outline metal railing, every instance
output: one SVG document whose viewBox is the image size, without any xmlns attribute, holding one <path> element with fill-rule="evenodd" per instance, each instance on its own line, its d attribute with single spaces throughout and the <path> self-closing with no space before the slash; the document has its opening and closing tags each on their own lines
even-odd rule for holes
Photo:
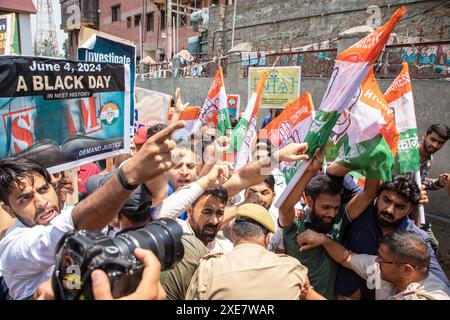
<svg viewBox="0 0 450 320">
<path fill-rule="evenodd" d="M 414 79 L 450 79 L 450 41 L 437 41 L 435 42 L 426 42 L 405 44 L 391 45 L 387 46 L 379 58 L 376 70 L 376 76 L 380 78 L 396 78 L 402 67 L 402 62 L 407 61 L 409 64 L 410 77 Z"/>
<path fill-rule="evenodd" d="M 384 49 L 375 66 L 376 78 L 395 78 L 401 70 L 402 62 L 407 61 L 409 65 L 410 75 L 412 79 L 450 79 L 450 40 L 441 41 L 388 45 Z M 248 55 L 248 59 L 240 60 L 240 73 L 242 77 L 248 77 L 249 67 L 269 67 L 292 66 L 302 66 L 302 77 L 330 77 L 337 57 L 337 49 L 325 49 L 302 51 L 286 50 L 282 49 L 278 52 L 268 53 L 261 51 Z M 148 65 L 139 73 L 137 77 L 154 79 L 163 78 L 186 78 L 213 77 L 221 65 L 226 76 L 229 58 L 225 57 L 219 61 L 211 60 L 197 59 L 191 63 L 174 68 L 171 64 L 163 63 Z"/>
<path fill-rule="evenodd" d="M 284 51 L 273 53 L 258 52 L 258 57 L 249 58 L 248 61 L 241 61 L 241 71 L 243 76 L 247 78 L 249 67 L 265 67 L 300 66 L 302 67 L 302 77 L 330 77 L 332 72 L 335 60 L 337 56 L 337 49 L 319 49 L 321 50 L 298 51 Z"/>
<path fill-rule="evenodd" d="M 426 42 L 403 44 L 387 45 L 380 56 L 375 67 L 376 75 L 379 78 L 395 78 L 401 70 L 402 62 L 407 61 L 409 64 L 410 76 L 414 79 L 450 79 L 450 40 L 442 41 Z M 318 50 L 313 50 L 296 52 L 290 51 L 283 51 L 275 53 L 265 54 L 261 52 L 245 60 L 241 61 L 241 73 L 244 77 L 248 77 L 248 70 L 250 66 L 257 67 L 298 66 L 302 66 L 302 77 L 330 77 L 337 55 L 337 49 L 322 49 Z"/>
<path fill-rule="evenodd" d="M 219 66 L 222 66 L 225 77 L 228 65 L 228 58 L 226 57 L 220 60 L 220 65 L 217 61 L 211 60 L 197 59 L 187 64 L 182 64 L 175 67 L 173 64 L 165 62 L 161 63 L 145 65 L 140 65 L 137 71 L 136 77 L 143 80 L 148 79 L 175 78 L 191 78 L 210 77 L 214 77 L 218 70 Z"/>
</svg>

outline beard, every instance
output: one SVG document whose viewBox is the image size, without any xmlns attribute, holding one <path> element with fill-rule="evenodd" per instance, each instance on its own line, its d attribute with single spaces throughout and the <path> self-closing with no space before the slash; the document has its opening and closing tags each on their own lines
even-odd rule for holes
<svg viewBox="0 0 450 320">
<path fill-rule="evenodd" d="M 190 225 L 195 234 L 196 237 L 204 243 L 207 244 L 215 239 L 216 236 L 220 228 L 220 224 L 215 225 L 211 224 L 206 224 L 202 229 L 198 223 L 197 223 L 192 219 L 190 219 L 189 222 Z"/>
<path fill-rule="evenodd" d="M 386 211 L 379 211 L 377 206 L 376 208 L 375 206 L 376 221 L 378 226 L 382 229 L 388 228 L 397 229 L 400 225 L 401 224 L 403 219 L 395 220 L 394 221 L 395 217 L 392 214 Z"/>
<path fill-rule="evenodd" d="M 322 217 L 318 216 L 315 208 L 315 204 L 314 204 L 310 214 L 311 218 L 311 225 L 313 230 L 317 232 L 327 234 L 331 229 L 335 222 L 335 218 L 333 218 L 331 222 L 326 222 L 324 217 Z"/>
<path fill-rule="evenodd" d="M 438 151 L 435 148 L 431 147 L 428 146 L 426 142 L 426 138 L 424 141 L 424 143 L 423 141 L 425 151 L 429 154 L 432 155 Z"/>
</svg>

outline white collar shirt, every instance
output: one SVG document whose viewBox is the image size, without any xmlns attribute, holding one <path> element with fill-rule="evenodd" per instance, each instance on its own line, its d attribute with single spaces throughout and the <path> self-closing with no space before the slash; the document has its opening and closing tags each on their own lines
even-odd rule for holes
<svg viewBox="0 0 450 320">
<path fill-rule="evenodd" d="M 25 299 L 33 295 L 40 284 L 50 278 L 54 269 L 56 247 L 59 241 L 66 232 L 74 230 L 74 226 L 71 213 L 73 206 L 65 209 L 46 226 L 42 225 L 37 225 L 31 228 L 26 226 L 17 220 L 15 224 L 7 232 L 5 236 L 0 242 L 0 273 L 3 275 L 5 282 L 9 289 L 9 293 L 14 300 Z"/>
</svg>

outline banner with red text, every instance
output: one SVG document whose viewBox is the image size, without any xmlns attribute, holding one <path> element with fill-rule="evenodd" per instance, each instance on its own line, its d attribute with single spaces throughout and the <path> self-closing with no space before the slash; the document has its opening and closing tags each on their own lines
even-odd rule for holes
<svg viewBox="0 0 450 320">
<path fill-rule="evenodd" d="M 116 64 L 84 62 L 35 57 L 3 56 L 0 60 L 0 115 L 1 119 L 0 132 L 0 158 L 15 156 L 31 158 L 41 163 L 51 172 L 57 172 L 116 155 L 129 152 L 129 128 L 130 124 L 129 99 L 129 66 Z"/>
</svg>

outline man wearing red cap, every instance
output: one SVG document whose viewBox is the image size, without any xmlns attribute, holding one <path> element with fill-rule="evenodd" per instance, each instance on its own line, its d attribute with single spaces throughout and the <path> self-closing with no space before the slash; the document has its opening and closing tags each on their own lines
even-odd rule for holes
<svg viewBox="0 0 450 320">
<path fill-rule="evenodd" d="M 147 139 L 147 135 L 148 127 L 146 126 L 141 126 L 137 131 L 134 137 L 134 143 L 136 147 L 136 151 L 139 151 L 142 146 Z"/>
</svg>

